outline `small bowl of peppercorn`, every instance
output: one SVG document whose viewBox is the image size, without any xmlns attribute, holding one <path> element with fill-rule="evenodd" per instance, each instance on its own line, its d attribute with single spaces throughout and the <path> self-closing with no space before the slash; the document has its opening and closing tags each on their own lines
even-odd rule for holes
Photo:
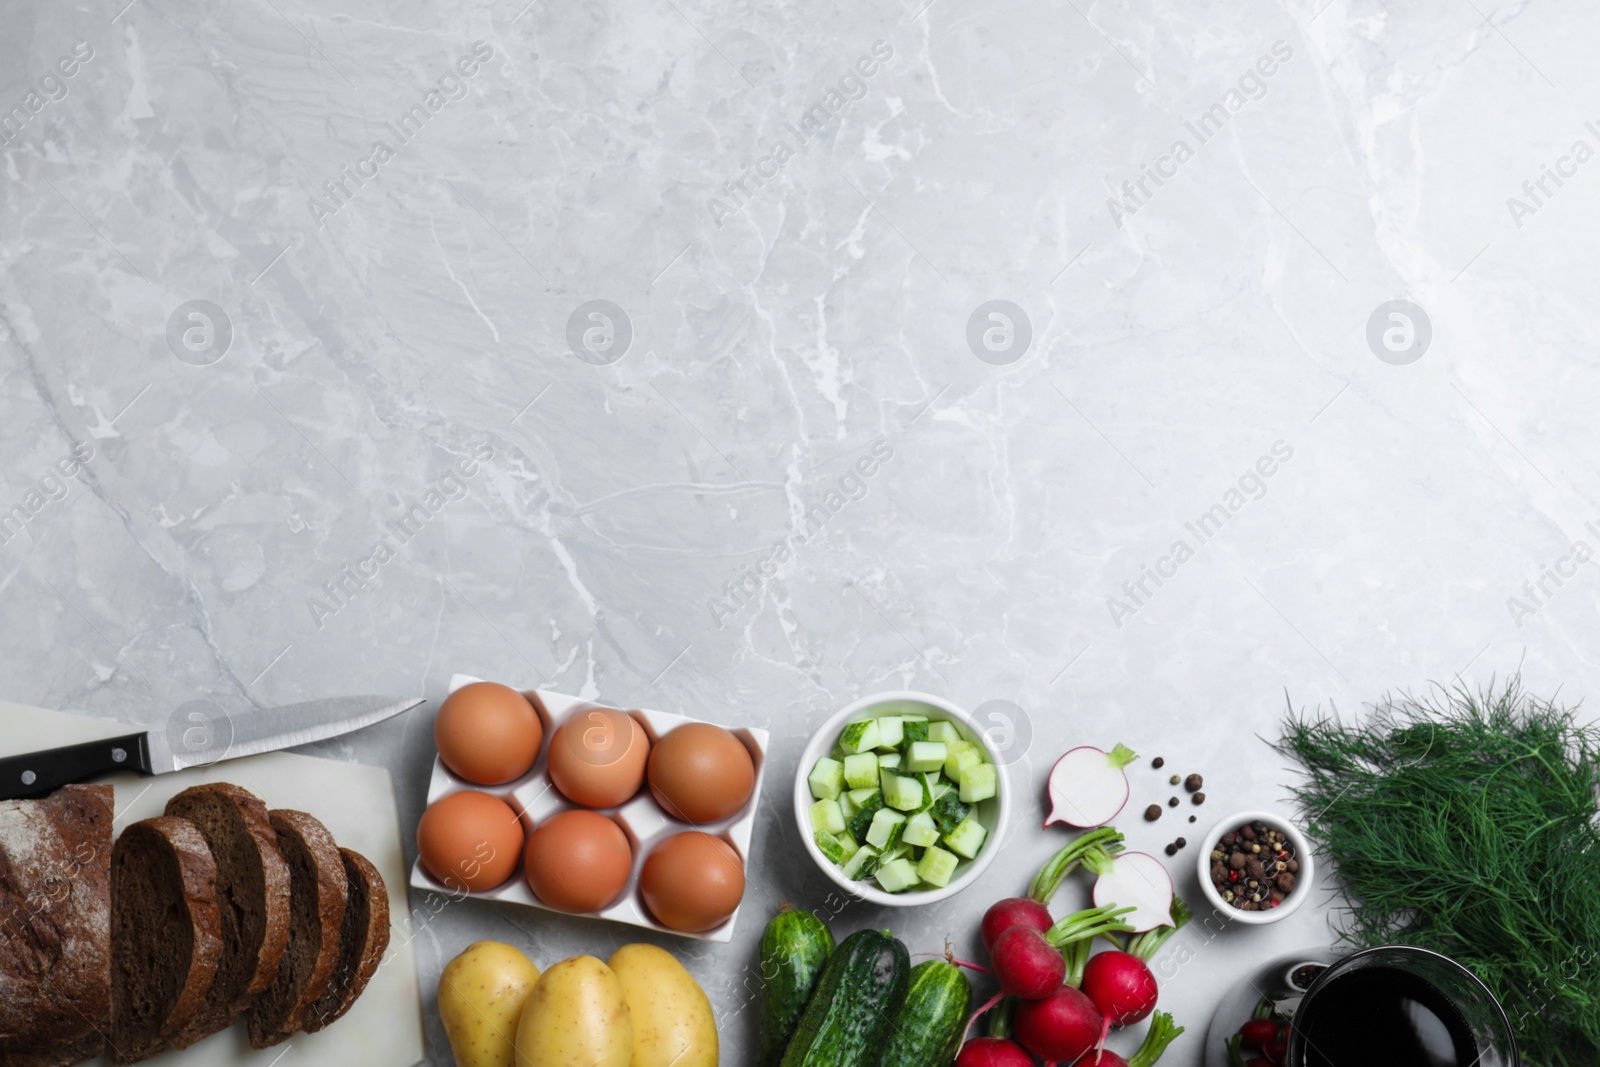
<svg viewBox="0 0 1600 1067">
<path fill-rule="evenodd" d="M 1312 846 L 1297 826 L 1268 812 L 1248 811 L 1232 815 L 1218 822 L 1202 841 L 1206 845 L 1197 854 L 1197 871 L 1202 891 L 1219 915 L 1244 924 L 1260 925 L 1278 922 L 1297 910 L 1310 894 L 1315 872 Z"/>
</svg>

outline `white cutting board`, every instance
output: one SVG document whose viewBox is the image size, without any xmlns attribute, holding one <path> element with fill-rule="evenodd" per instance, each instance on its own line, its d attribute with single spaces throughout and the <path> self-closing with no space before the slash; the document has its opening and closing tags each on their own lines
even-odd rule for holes
<svg viewBox="0 0 1600 1067">
<path fill-rule="evenodd" d="M 420 994 L 406 886 L 407 882 L 392 779 L 387 769 L 283 753 L 273 753 L 147 778 L 120 776 L 104 780 L 115 786 L 116 832 L 135 821 L 160 814 L 168 798 L 192 785 L 220 781 L 232 782 L 256 793 L 270 807 L 306 810 L 324 823 L 340 845 L 364 854 L 380 871 L 390 895 L 392 936 L 389 951 L 362 996 L 345 1017 L 315 1035 L 298 1034 L 286 1043 L 260 1052 L 250 1048 L 242 1022 L 181 1052 L 173 1050 L 143 1062 L 155 1067 L 269 1067 L 282 1057 L 284 1067 L 412 1067 L 425 1058 Z M 0 701 L 0 756 L 129 733 L 134 728 L 118 722 L 37 709 Z M 110 1064 L 109 1057 L 89 1062 L 98 1067 Z"/>
</svg>

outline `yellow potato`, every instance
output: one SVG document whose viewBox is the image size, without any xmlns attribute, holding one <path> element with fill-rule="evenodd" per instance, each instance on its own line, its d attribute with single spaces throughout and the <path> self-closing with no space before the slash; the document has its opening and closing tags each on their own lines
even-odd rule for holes
<svg viewBox="0 0 1600 1067">
<path fill-rule="evenodd" d="M 557 963 L 543 974 L 524 1007 L 516 1037 L 517 1067 L 629 1067 L 632 1045 L 630 1014 L 619 979 L 608 966 L 592 956 L 582 955 Z"/>
<path fill-rule="evenodd" d="M 619 979 L 632 1019 L 632 1048 L 631 1067 L 718 1067 L 719 1041 L 712 1008 L 706 994 L 674 955 L 651 944 L 631 944 L 618 949 L 607 962 Z"/>
<path fill-rule="evenodd" d="M 518 949 L 500 942 L 482 941 L 472 944 L 445 967 L 439 983 L 439 1013 L 449 1039 L 457 1067 L 514 1067 L 516 1031 L 523 1007 L 541 975 L 537 967 Z"/>
</svg>

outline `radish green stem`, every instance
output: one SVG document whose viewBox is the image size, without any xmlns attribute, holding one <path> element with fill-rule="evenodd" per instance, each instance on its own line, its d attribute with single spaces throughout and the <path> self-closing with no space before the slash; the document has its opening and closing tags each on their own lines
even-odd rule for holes
<svg viewBox="0 0 1600 1067">
<path fill-rule="evenodd" d="M 1108 755 L 1108 760 L 1114 767 L 1121 769 L 1138 759 L 1137 753 L 1121 743 L 1115 745 Z"/>
<path fill-rule="evenodd" d="M 1174 1039 L 1184 1032 L 1184 1027 L 1175 1025 L 1170 1014 L 1163 1012 L 1157 1012 L 1152 1016 L 1149 1029 L 1144 1040 L 1137 1051 L 1128 1060 L 1129 1067 L 1151 1067 L 1161 1056 Z"/>
<path fill-rule="evenodd" d="M 1057 852 L 1038 872 L 1030 885 L 1029 897 L 1042 904 L 1048 904 L 1067 876 L 1092 852 L 1114 854 L 1122 849 L 1123 835 L 1111 826 L 1103 826 L 1080 836 Z"/>
<path fill-rule="evenodd" d="M 1229 1067 L 1245 1067 L 1245 1062 L 1241 1051 L 1242 1043 L 1242 1035 L 1234 1034 L 1224 1042 L 1228 1057 Z"/>
<path fill-rule="evenodd" d="M 1084 910 L 1059 920 L 1044 934 L 1047 941 L 1058 950 L 1077 940 L 1088 941 L 1104 934 L 1131 932 L 1132 927 L 1120 919 L 1121 915 L 1134 911 L 1133 907 L 1112 908 L 1102 907 Z"/>
<path fill-rule="evenodd" d="M 1062 948 L 1062 954 L 1068 964 L 1064 979 L 1064 984 L 1077 988 L 1081 986 L 1087 964 L 1091 954 L 1092 942 L 1088 939 L 1071 942 Z"/>
<path fill-rule="evenodd" d="M 1006 996 L 998 1007 L 990 1013 L 987 1025 L 987 1035 L 991 1037 L 1004 1038 L 1010 1038 L 1012 1029 L 1012 1021 L 1017 1005 L 1017 998 L 1013 996 Z"/>
<path fill-rule="evenodd" d="M 1174 896 L 1170 914 L 1174 924 L 1169 927 L 1159 927 L 1138 935 L 1131 939 L 1128 950 L 1130 954 L 1142 961 L 1147 962 L 1156 954 L 1165 942 L 1192 918 L 1191 913 L 1180 897 Z"/>
</svg>

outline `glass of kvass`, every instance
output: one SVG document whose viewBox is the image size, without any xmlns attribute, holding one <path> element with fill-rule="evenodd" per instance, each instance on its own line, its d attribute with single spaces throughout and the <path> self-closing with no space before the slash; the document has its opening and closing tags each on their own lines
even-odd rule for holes
<svg viewBox="0 0 1600 1067">
<path fill-rule="evenodd" d="M 1509 1021 L 1493 993 L 1469 970 L 1443 955 L 1415 947 L 1387 946 L 1347 954 L 1317 975 L 1294 1010 L 1284 1067 L 1517 1067 L 1520 1063 Z"/>
</svg>

